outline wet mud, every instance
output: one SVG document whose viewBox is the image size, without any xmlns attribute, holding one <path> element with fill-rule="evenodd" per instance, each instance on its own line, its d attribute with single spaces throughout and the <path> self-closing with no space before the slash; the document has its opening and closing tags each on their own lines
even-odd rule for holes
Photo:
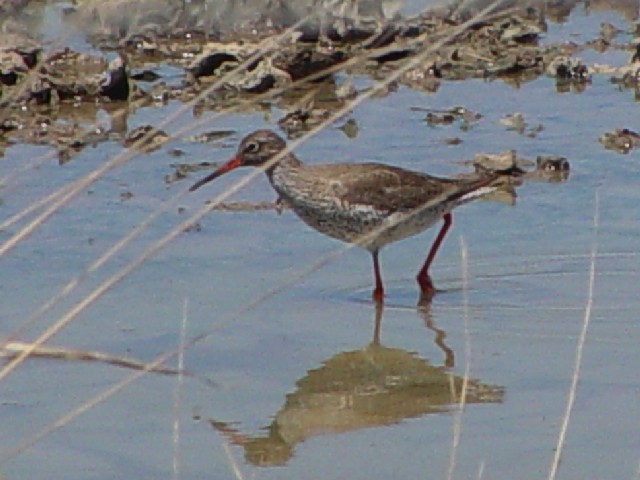
<svg viewBox="0 0 640 480">
<path fill-rule="evenodd" d="M 284 112 L 277 124 L 292 139 L 324 122 L 359 93 L 347 76 L 361 75 L 380 80 L 410 59 L 420 56 L 421 61 L 387 86 L 388 95 L 400 84 L 427 93 L 437 91 L 441 83 L 476 78 L 519 85 L 545 75 L 555 78 L 558 92 L 586 92 L 594 75 L 607 75 L 618 88 L 632 90 L 639 98 L 640 38 L 637 32 L 626 32 L 604 23 L 598 37 L 582 42 L 551 43 L 543 41 L 550 22 L 562 21 L 576 4 L 562 2 L 564 10 L 535 4 L 505 5 L 476 21 L 470 20 L 484 5 L 479 1 L 462 10 L 454 5 L 434 8 L 413 17 L 402 17 L 382 8 L 367 13 L 346 11 L 301 21 L 299 15 L 288 17 L 279 11 L 265 11 L 261 17 L 222 28 L 221 18 L 202 19 L 198 4 L 161 9 L 161 2 L 146 2 L 137 10 L 138 20 L 125 22 L 116 12 L 120 2 L 89 2 L 62 10 L 63 23 L 82 23 L 91 52 L 38 42 L 17 20 L 35 4 L 15 2 L 4 16 L 4 33 L 0 38 L 0 151 L 13 143 L 54 146 L 62 164 L 86 147 L 114 139 L 143 152 L 160 147 L 169 137 L 151 127 L 130 131 L 126 119 L 143 107 L 164 107 L 169 101 L 193 102 L 194 115 L 207 111 L 263 111 L 275 107 Z M 578 56 L 589 51 L 623 51 L 630 60 L 623 67 L 584 63 Z M 429 112 L 424 120 L 430 125 L 458 122 L 468 129 L 480 116 L 461 109 L 456 112 Z M 533 137 L 543 126 L 530 124 L 518 113 L 502 120 L 506 128 Z M 97 122 L 98 111 L 108 111 L 109 122 Z M 606 139 L 605 147 L 624 152 L 624 140 L 618 148 Z M 629 5 L 623 2 L 616 6 L 630 16 Z M 352 124 L 344 124 L 345 134 L 355 134 Z M 244 18 L 230 7 L 230 18 Z M 454 137 L 447 141 L 452 145 L 461 141 Z M 179 73 L 167 77 L 167 68 Z"/>
</svg>

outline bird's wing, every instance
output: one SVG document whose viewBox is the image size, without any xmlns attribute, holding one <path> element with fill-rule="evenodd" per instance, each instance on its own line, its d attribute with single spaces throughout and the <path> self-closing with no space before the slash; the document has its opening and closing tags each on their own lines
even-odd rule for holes
<svg viewBox="0 0 640 480">
<path fill-rule="evenodd" d="M 490 177 L 477 178 L 469 180 L 445 179 L 386 165 L 371 163 L 340 165 L 333 164 L 325 169 L 323 165 L 314 168 L 316 176 L 330 186 L 335 196 L 341 201 L 349 204 L 370 206 L 380 211 L 391 213 L 398 211 L 408 211 L 442 201 L 453 200 L 492 182 Z"/>
</svg>

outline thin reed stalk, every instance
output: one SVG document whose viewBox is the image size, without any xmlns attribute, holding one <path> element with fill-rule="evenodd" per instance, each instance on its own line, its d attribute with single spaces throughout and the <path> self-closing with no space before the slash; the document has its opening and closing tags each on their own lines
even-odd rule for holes
<svg viewBox="0 0 640 480">
<path fill-rule="evenodd" d="M 587 296 L 581 331 L 577 342 L 571 384 L 568 393 L 565 411 L 554 451 L 554 453 L 547 478 L 553 480 L 556 478 L 560 464 L 576 396 L 578 383 L 581 371 L 582 362 L 589 324 L 590 324 L 594 299 L 596 268 L 596 261 L 598 249 L 599 211 L 599 191 L 596 189 L 593 219 L 593 240 L 591 250 L 588 279 Z"/>
</svg>

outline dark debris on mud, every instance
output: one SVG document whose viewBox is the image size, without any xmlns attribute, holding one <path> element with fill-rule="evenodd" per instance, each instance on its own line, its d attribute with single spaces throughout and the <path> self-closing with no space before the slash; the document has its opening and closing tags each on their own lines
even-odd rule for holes
<svg viewBox="0 0 640 480">
<path fill-rule="evenodd" d="M 626 154 L 635 149 L 640 148 L 640 134 L 632 130 L 625 128 L 621 129 L 616 129 L 610 132 L 604 133 L 599 139 L 600 143 L 608 150 L 612 150 L 619 153 Z"/>
<path fill-rule="evenodd" d="M 169 101 L 194 102 L 194 115 L 207 111 L 260 111 L 275 106 L 286 112 L 278 123 L 290 139 L 322 123 L 359 93 L 348 81 L 338 82 L 337 73 L 382 79 L 409 58 L 427 54 L 422 62 L 399 77 L 398 83 L 425 92 L 436 92 L 441 82 L 480 78 L 515 85 L 546 75 L 554 77 L 559 91 L 585 91 L 595 73 L 611 74 L 614 84 L 639 91 L 640 65 L 640 41 L 638 37 L 626 44 L 618 41 L 620 31 L 610 25 L 603 25 L 599 37 L 583 44 L 569 43 L 546 45 L 541 42 L 550 19 L 562 18 L 572 10 L 528 7 L 492 14 L 490 18 L 474 22 L 460 34 L 451 35 L 473 12 L 459 12 L 452 7 L 433 10 L 408 19 L 370 15 L 357 21 L 335 15 L 301 25 L 283 39 L 280 35 L 292 22 L 257 19 L 231 31 L 221 32 L 214 20 L 202 24 L 199 12 L 179 10 L 169 1 L 165 10 L 146 12 L 144 19 L 119 30 L 102 21 L 102 28 L 88 32 L 87 38 L 102 55 L 42 45 L 23 31 L 0 35 L 0 151 L 15 142 L 54 146 L 62 163 L 87 146 L 112 139 L 147 153 L 170 139 L 165 133 L 150 127 L 129 131 L 126 118 L 139 107 L 165 106 Z M 585 65 L 574 56 L 585 49 L 628 49 L 631 61 L 624 69 Z M 431 125 L 446 121 L 457 121 L 469 129 L 477 119 L 462 116 L 459 112 L 430 112 L 425 120 Z M 71 18 L 88 14 L 102 18 L 101 4 L 88 2 L 84 12 L 77 8 L 65 13 Z M 533 137 L 538 133 L 522 122 L 509 128 Z M 166 66 L 183 73 L 178 81 L 162 77 Z M 99 110 L 109 113 L 109 125 L 102 125 L 96 119 Z M 23 5 L 17 2 L 10 11 L 14 17 Z M 261 52 L 266 40 L 273 40 L 272 46 Z M 386 93 L 392 93 L 397 84 L 391 83 Z M 357 134 L 352 127 L 344 134 Z M 432 47 L 448 38 L 439 48 Z M 156 9 L 163 2 L 152 2 Z"/>
</svg>

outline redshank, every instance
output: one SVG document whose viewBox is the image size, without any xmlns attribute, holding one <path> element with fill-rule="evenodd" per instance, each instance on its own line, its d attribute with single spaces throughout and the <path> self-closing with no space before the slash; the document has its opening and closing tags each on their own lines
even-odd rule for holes
<svg viewBox="0 0 640 480">
<path fill-rule="evenodd" d="M 388 244 L 415 235 L 434 225 L 441 217 L 444 222 L 417 276 L 422 302 L 429 302 L 436 292 L 429 274 L 429 269 L 452 222 L 451 209 L 497 190 L 498 174 L 484 175 L 469 179 L 446 179 L 379 163 L 304 165 L 294 154 L 287 150 L 286 142 L 271 130 L 256 130 L 242 140 L 234 157 L 191 187 L 190 192 L 238 167 L 247 166 L 262 168 L 282 201 L 291 207 L 300 219 L 317 231 L 342 241 L 360 245 L 372 254 L 375 284 L 372 296 L 377 303 L 383 302 L 384 292 L 378 257 L 380 248 Z"/>
</svg>

